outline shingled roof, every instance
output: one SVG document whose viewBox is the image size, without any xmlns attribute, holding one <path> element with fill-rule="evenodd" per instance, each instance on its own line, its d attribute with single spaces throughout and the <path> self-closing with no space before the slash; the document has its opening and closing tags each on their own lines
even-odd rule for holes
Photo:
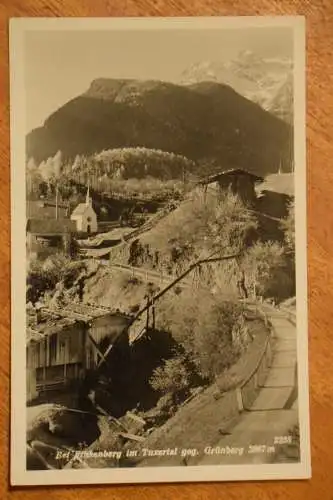
<svg viewBox="0 0 333 500">
<path fill-rule="evenodd" d="M 254 181 L 255 182 L 263 182 L 263 177 L 257 175 L 240 168 L 233 168 L 235 169 L 231 169 L 219 172 L 209 176 L 203 179 L 198 183 L 203 184 L 208 184 L 214 182 L 215 182 L 222 177 L 227 176 L 234 176 L 239 175 L 251 177 Z"/>
<path fill-rule="evenodd" d="M 27 206 L 27 218 L 36 219 L 42 219 L 46 218 L 50 219 L 54 219 L 56 211 L 55 202 L 53 204 L 52 200 L 48 201 L 39 200 L 35 201 L 28 200 L 26 204 Z M 66 218 L 66 214 L 69 207 L 58 204 L 58 219 Z"/>
<path fill-rule="evenodd" d="M 27 232 L 34 234 L 43 235 L 61 235 L 65 233 L 74 233 L 76 230 L 76 226 L 75 222 L 68 219 L 28 219 L 26 228 Z"/>
</svg>

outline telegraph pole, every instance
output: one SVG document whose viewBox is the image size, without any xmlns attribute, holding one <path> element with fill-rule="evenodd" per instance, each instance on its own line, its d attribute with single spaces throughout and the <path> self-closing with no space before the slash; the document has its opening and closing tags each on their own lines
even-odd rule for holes
<svg viewBox="0 0 333 500">
<path fill-rule="evenodd" d="M 58 181 L 56 184 L 56 192 L 55 207 L 56 212 L 55 217 L 57 221 L 58 217 Z"/>
<path fill-rule="evenodd" d="M 183 165 L 182 171 L 182 175 L 183 189 L 185 193 L 186 177 L 186 170 L 185 165 Z"/>
</svg>

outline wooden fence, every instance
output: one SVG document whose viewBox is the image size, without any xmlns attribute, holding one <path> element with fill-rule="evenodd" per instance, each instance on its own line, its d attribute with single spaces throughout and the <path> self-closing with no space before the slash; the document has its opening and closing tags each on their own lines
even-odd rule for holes
<svg viewBox="0 0 333 500">
<path fill-rule="evenodd" d="M 237 401 L 237 406 L 233 405 L 234 414 L 243 412 L 245 410 L 249 410 L 253 404 L 259 393 L 261 388 L 264 384 L 270 367 L 272 363 L 273 356 L 272 349 L 272 340 L 274 336 L 274 332 L 271 327 L 268 317 L 259 304 L 255 304 L 254 307 L 257 316 L 263 320 L 265 326 L 269 328 L 269 333 L 266 339 L 260 356 L 255 366 L 249 375 L 237 386 L 223 393 L 223 397 L 230 397 L 232 401 Z M 220 394 L 220 389 L 217 390 Z"/>
</svg>

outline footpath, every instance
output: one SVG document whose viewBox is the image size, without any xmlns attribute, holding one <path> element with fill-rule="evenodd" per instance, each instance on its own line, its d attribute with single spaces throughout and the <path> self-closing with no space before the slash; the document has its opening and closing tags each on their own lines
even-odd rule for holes
<svg viewBox="0 0 333 500">
<path fill-rule="evenodd" d="M 285 313 L 268 306 L 262 307 L 272 325 L 273 333 L 272 351 L 273 355 L 272 363 L 268 371 L 267 376 L 253 405 L 243 413 L 239 422 L 230 430 L 230 434 L 222 438 L 210 448 L 198 465 L 222 465 L 268 463 L 275 461 L 275 456 L 288 446 L 292 437 L 291 432 L 298 423 L 297 382 L 297 375 L 296 328 Z"/>
</svg>

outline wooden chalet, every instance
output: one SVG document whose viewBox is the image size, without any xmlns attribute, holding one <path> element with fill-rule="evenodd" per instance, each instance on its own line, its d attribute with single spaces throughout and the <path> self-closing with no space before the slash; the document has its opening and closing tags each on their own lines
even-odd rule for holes
<svg viewBox="0 0 333 500">
<path fill-rule="evenodd" d="M 53 253 L 57 253 L 60 249 L 66 253 L 70 253 L 70 245 L 73 235 L 76 231 L 76 223 L 68 219 L 53 219 L 49 218 L 41 219 L 32 219 L 27 220 L 26 230 L 27 238 L 27 251 L 32 256 L 40 257 L 49 255 Z"/>
<path fill-rule="evenodd" d="M 119 313 L 99 313 L 100 315 L 93 318 L 82 314 L 69 318 L 69 314 L 66 310 L 53 312 L 41 310 L 36 323 L 30 324 L 27 332 L 28 336 L 26 349 L 27 375 L 27 397 L 28 402 L 49 391 L 63 391 L 69 388 L 75 389 L 80 381 L 84 379 L 88 371 L 97 369 L 103 362 L 109 363 L 109 355 L 116 343 L 120 349 L 129 345 L 126 326 L 129 318 Z"/>
<path fill-rule="evenodd" d="M 236 168 L 234 169 L 226 170 L 209 176 L 199 181 L 199 185 L 204 186 L 206 190 L 207 187 L 212 185 L 220 191 L 230 190 L 234 194 L 238 195 L 245 204 L 254 204 L 256 200 L 256 192 L 255 188 L 257 183 L 263 182 L 263 178 L 257 175 L 242 169 Z"/>
</svg>

